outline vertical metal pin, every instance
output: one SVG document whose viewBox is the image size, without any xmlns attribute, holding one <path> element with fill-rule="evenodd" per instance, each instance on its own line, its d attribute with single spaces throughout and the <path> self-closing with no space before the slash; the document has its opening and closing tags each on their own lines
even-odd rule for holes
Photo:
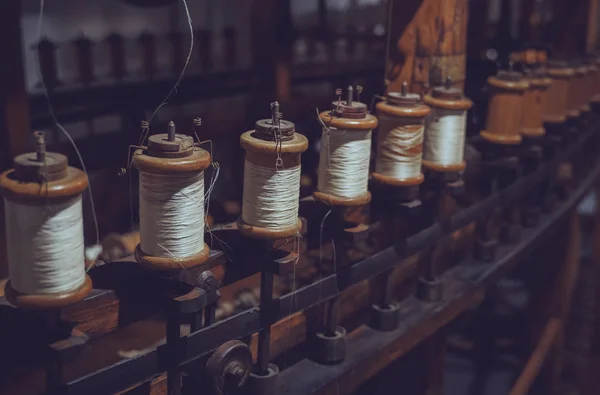
<svg viewBox="0 0 600 395">
<path fill-rule="evenodd" d="M 452 86 L 453 81 L 451 77 L 449 76 L 447 76 L 445 82 L 445 87 L 446 89 L 450 89 Z"/>
<path fill-rule="evenodd" d="M 402 96 L 406 96 L 408 93 L 408 85 L 406 81 L 405 80 L 402 84 L 401 89 L 401 94 Z"/>
<path fill-rule="evenodd" d="M 168 124 L 168 141 L 172 142 L 173 141 L 175 140 L 176 129 L 175 125 L 173 121 L 170 121 Z"/>
<path fill-rule="evenodd" d="M 46 149 L 45 136 L 44 132 L 40 131 L 35 131 L 34 134 L 35 140 L 36 160 L 39 162 L 44 162 L 46 158 Z"/>
<path fill-rule="evenodd" d="M 271 103 L 272 123 L 275 127 L 279 127 L 280 125 L 280 119 L 278 115 L 279 113 L 279 104 L 276 100 L 275 102 Z"/>
<path fill-rule="evenodd" d="M 352 86 L 349 86 L 347 92 L 347 99 L 346 104 L 347 106 L 351 106 L 353 102 L 353 90 Z"/>
</svg>

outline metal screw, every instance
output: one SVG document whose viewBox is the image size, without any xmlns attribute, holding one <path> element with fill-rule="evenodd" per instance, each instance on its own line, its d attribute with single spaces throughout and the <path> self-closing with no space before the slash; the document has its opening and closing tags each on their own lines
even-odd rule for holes
<svg viewBox="0 0 600 395">
<path fill-rule="evenodd" d="M 353 90 L 352 86 L 349 86 L 347 90 L 347 99 L 346 104 L 347 106 L 351 106 L 353 103 Z"/>
<path fill-rule="evenodd" d="M 408 85 L 406 81 L 405 80 L 402 84 L 401 89 L 401 95 L 403 96 L 407 96 L 408 92 Z"/>
<path fill-rule="evenodd" d="M 46 158 L 46 149 L 45 136 L 44 132 L 40 131 L 35 131 L 34 134 L 35 140 L 36 160 L 39 162 L 44 162 Z"/>
<path fill-rule="evenodd" d="M 176 130 L 175 125 L 173 121 L 170 121 L 168 124 L 168 141 L 173 142 L 175 139 Z"/>
</svg>

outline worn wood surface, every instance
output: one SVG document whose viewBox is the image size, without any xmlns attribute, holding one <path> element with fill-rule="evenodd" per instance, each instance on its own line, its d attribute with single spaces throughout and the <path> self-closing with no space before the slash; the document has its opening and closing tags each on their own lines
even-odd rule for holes
<svg viewBox="0 0 600 395">
<path fill-rule="evenodd" d="M 409 85 L 410 90 L 417 93 L 424 93 L 430 86 L 441 85 L 449 75 L 457 86 L 464 87 L 466 62 L 466 46 L 468 14 L 468 2 L 464 0 L 395 0 L 392 10 L 392 19 L 390 53 L 387 69 L 389 82 L 388 91 L 400 91 L 402 83 L 406 81 Z"/>
</svg>

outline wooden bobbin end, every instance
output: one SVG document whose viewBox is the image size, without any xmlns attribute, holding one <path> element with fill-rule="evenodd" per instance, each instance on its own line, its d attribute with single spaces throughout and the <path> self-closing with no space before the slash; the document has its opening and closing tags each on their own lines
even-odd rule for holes
<svg viewBox="0 0 600 395">
<path fill-rule="evenodd" d="M 445 85 L 436 87 L 432 90 L 431 94 L 425 96 L 424 101 L 428 106 L 438 108 L 452 110 L 461 110 L 465 111 L 471 108 L 473 104 L 472 101 L 465 97 L 460 89 L 451 86 L 451 79 L 448 78 Z"/>
<path fill-rule="evenodd" d="M 21 293 L 13 288 L 9 279 L 5 285 L 5 296 L 10 303 L 17 308 L 31 310 L 51 310 L 63 308 L 79 302 L 88 296 L 92 289 L 92 279 L 86 274 L 84 283 L 78 288 L 72 291 L 50 294 L 41 294 L 33 295 Z"/>
<path fill-rule="evenodd" d="M 135 257 L 137 262 L 148 269 L 160 271 L 170 271 L 181 270 L 196 267 L 201 265 L 207 261 L 210 253 L 210 250 L 206 242 L 202 251 L 195 255 L 184 258 L 162 257 L 158 257 L 146 254 L 141 248 L 141 244 L 138 244 L 135 250 Z"/>
<path fill-rule="evenodd" d="M 133 157 L 133 164 L 138 170 L 149 173 L 161 174 L 184 173 L 190 173 L 204 171 L 211 163 L 211 158 L 209 153 L 204 149 L 197 147 L 186 148 L 187 156 L 177 156 L 181 152 L 173 151 L 165 151 L 165 156 L 155 156 L 150 149 L 144 150 L 136 150 Z"/>
<path fill-rule="evenodd" d="M 274 229 L 256 226 L 245 223 L 240 216 L 237 221 L 237 228 L 245 236 L 255 239 L 278 240 L 294 236 L 299 233 L 302 228 L 302 222 L 298 217 L 296 225 L 286 228 L 280 228 Z"/>
<path fill-rule="evenodd" d="M 539 137 L 545 135 L 545 128 L 541 127 L 537 128 L 522 128 L 520 133 L 524 136 L 529 137 Z"/>
<path fill-rule="evenodd" d="M 368 190 L 366 194 L 355 198 L 346 198 L 337 196 L 319 191 L 316 191 L 312 194 L 315 200 L 327 205 L 331 206 L 350 207 L 362 206 L 368 204 L 371 200 L 371 194 Z"/>
<path fill-rule="evenodd" d="M 466 170 L 466 161 L 462 161 L 461 163 L 456 164 L 444 165 L 440 164 L 424 159 L 422 162 L 422 166 L 432 171 L 445 173 L 448 172 L 460 172 Z"/>
<path fill-rule="evenodd" d="M 76 168 L 71 167 L 67 167 L 66 176 L 57 180 L 45 182 L 39 181 L 35 182 L 20 179 L 17 173 L 16 169 L 11 169 L 0 174 L 0 193 L 8 199 L 18 201 L 30 201 L 28 202 L 69 199 L 80 194 L 88 187 L 88 177 L 84 172 Z"/>
<path fill-rule="evenodd" d="M 589 100 L 593 103 L 599 103 L 600 101 L 600 93 L 596 94 Z"/>
<path fill-rule="evenodd" d="M 521 143 L 522 139 L 520 134 L 511 135 L 491 133 L 484 130 L 480 132 L 480 136 L 485 140 L 489 142 L 497 144 L 510 145 L 517 145 Z"/>
<path fill-rule="evenodd" d="M 395 92 L 388 93 L 388 102 L 381 102 L 376 105 L 377 113 L 391 116 L 400 117 L 423 118 L 429 114 L 431 110 L 428 106 L 417 102 L 420 96 L 411 94 L 410 96 L 416 96 L 414 104 L 408 104 L 404 105 L 398 104 L 390 99 L 394 94 L 399 95 Z"/>
<path fill-rule="evenodd" d="M 258 138 L 255 136 L 256 130 L 251 130 L 244 133 L 240 136 L 240 144 L 243 149 L 259 153 L 266 153 L 275 154 L 279 152 L 282 153 L 303 153 L 308 147 L 308 139 L 303 135 L 298 133 L 294 133 L 292 138 L 286 141 L 282 141 L 280 145 L 273 141 L 269 141 Z"/>
<path fill-rule="evenodd" d="M 334 127 L 340 129 L 363 131 L 366 130 L 371 130 L 377 127 L 378 123 L 378 119 L 374 116 L 370 114 L 366 114 L 363 118 L 348 118 L 336 116 L 332 111 L 324 111 L 319 114 L 320 118 L 327 127 Z"/>
<path fill-rule="evenodd" d="M 413 186 L 420 185 L 424 180 L 424 176 L 422 173 L 418 176 L 413 178 L 404 179 L 400 179 L 393 177 L 381 174 L 381 173 L 374 172 L 370 174 L 372 175 L 373 180 L 381 184 L 392 186 Z"/>
<path fill-rule="evenodd" d="M 568 110 L 566 114 L 567 118 L 570 119 L 578 118 L 581 114 L 580 110 L 574 109 L 570 110 Z"/>
<path fill-rule="evenodd" d="M 529 87 L 529 82 L 521 78 L 521 74 L 516 72 L 504 71 L 499 71 L 496 76 L 492 76 L 487 79 L 487 83 L 492 87 L 501 89 L 505 90 L 518 91 L 526 91 Z"/>
</svg>

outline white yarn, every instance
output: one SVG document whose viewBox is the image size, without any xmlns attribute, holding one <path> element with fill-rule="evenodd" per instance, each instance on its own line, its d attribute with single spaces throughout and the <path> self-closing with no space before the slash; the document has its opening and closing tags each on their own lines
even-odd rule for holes
<svg viewBox="0 0 600 395">
<path fill-rule="evenodd" d="M 141 249 L 147 254 L 158 257 L 185 258 L 198 254 L 204 249 L 204 172 L 175 174 L 157 174 L 140 171 L 140 241 Z"/>
<path fill-rule="evenodd" d="M 301 168 L 300 166 L 276 170 L 275 166 L 268 168 L 256 165 L 246 160 L 245 164 L 242 215 L 242 219 L 245 223 L 256 226 L 268 228 L 285 228 L 297 225 Z"/>
<path fill-rule="evenodd" d="M 466 111 L 462 110 L 433 109 L 430 115 L 427 119 L 427 127 L 425 133 L 423 155 L 423 159 L 442 165 L 452 165 L 462 163 L 464 156 L 464 147 L 466 128 Z"/>
<path fill-rule="evenodd" d="M 66 202 L 35 205 L 20 203 L 5 199 L 5 210 L 8 257 L 11 282 L 14 289 L 25 294 L 48 294 L 72 291 L 80 287 L 85 281 L 84 244 L 82 210 L 82 200 L 80 196 Z"/>
<path fill-rule="evenodd" d="M 408 122 L 405 118 L 398 118 L 392 117 L 382 114 L 379 119 L 379 134 L 377 155 L 376 162 L 376 172 L 381 174 L 399 179 L 406 179 L 418 177 L 421 172 L 423 133 L 424 129 L 423 125 L 412 122 Z"/>
<path fill-rule="evenodd" d="M 322 133 L 319 168 L 318 185 L 318 191 L 345 198 L 353 198 L 365 195 L 368 187 L 369 165 L 371 146 L 371 130 L 366 131 L 358 130 L 338 130 L 334 128 L 324 128 Z"/>
</svg>

